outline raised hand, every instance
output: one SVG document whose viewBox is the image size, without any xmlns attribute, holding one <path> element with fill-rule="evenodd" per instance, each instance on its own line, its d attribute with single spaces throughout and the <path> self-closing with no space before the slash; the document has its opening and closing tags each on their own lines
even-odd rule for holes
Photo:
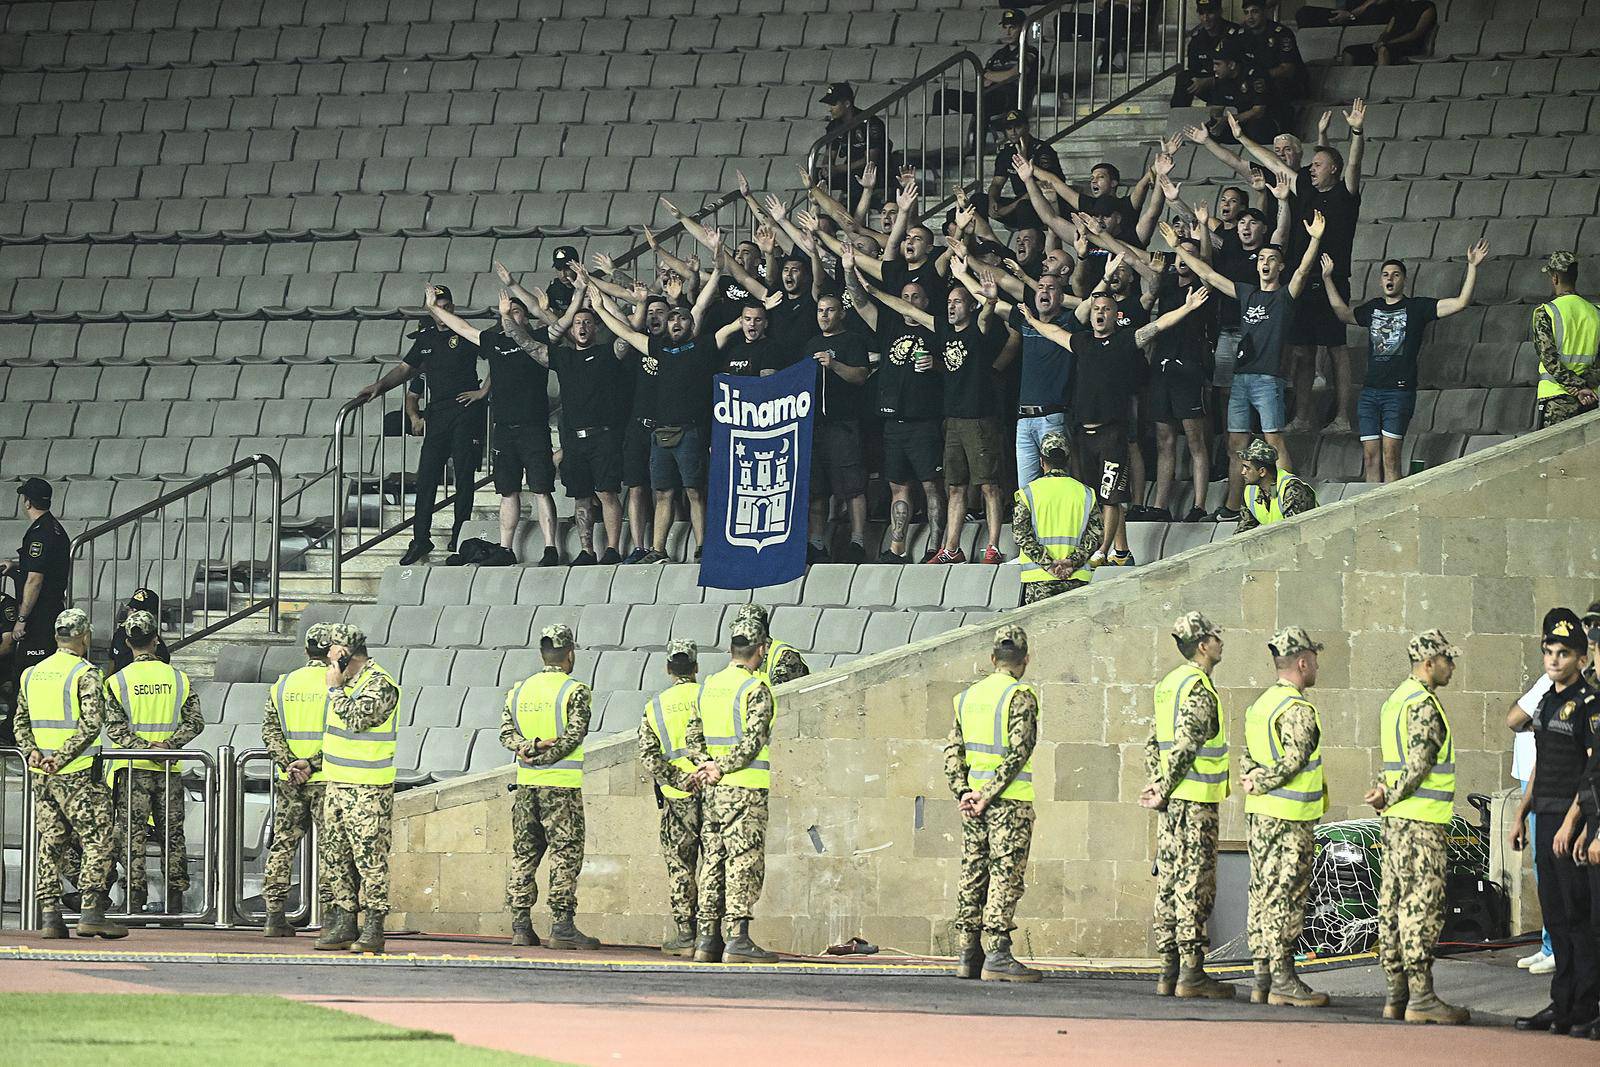
<svg viewBox="0 0 1600 1067">
<path fill-rule="evenodd" d="M 768 193 L 764 199 L 764 204 L 769 215 L 775 220 L 784 220 L 787 215 L 787 208 L 776 194 Z"/>
<path fill-rule="evenodd" d="M 1286 203 L 1291 193 L 1291 187 L 1289 178 L 1279 174 L 1276 182 L 1267 185 L 1268 191 L 1280 202 Z"/>
<path fill-rule="evenodd" d="M 664 281 L 664 293 L 673 304 L 678 304 L 683 295 L 684 287 L 684 281 L 680 276 L 673 274 Z"/>
<path fill-rule="evenodd" d="M 1324 111 L 1320 117 L 1317 126 L 1319 141 L 1325 140 L 1327 132 L 1330 126 L 1333 115 L 1333 111 L 1330 109 Z"/>
<path fill-rule="evenodd" d="M 957 207 L 955 211 L 955 223 L 958 231 L 963 232 L 969 231 L 974 226 L 977 213 L 974 206 L 967 205 Z"/>
<path fill-rule="evenodd" d="M 1225 114 L 1229 127 L 1235 138 L 1242 138 L 1243 130 L 1236 113 L 1228 110 Z"/>
<path fill-rule="evenodd" d="M 896 204 L 902 212 L 909 212 L 915 209 L 920 192 L 918 184 L 914 175 L 902 173 L 902 180 L 903 184 L 896 196 Z"/>
<path fill-rule="evenodd" d="M 1166 221 L 1161 221 L 1158 225 L 1158 232 L 1161 237 L 1172 249 L 1178 248 L 1179 238 L 1176 232 L 1170 223 Z"/>
<path fill-rule="evenodd" d="M 840 248 L 840 260 L 842 268 L 847 274 L 856 271 L 856 251 L 852 243 L 845 241 Z"/>
<path fill-rule="evenodd" d="M 983 282 L 980 287 L 985 303 L 992 304 L 998 301 L 999 297 L 999 289 L 997 284 L 992 278 Z"/>
<path fill-rule="evenodd" d="M 502 289 L 499 295 L 498 304 L 498 312 L 502 318 L 510 315 L 512 308 L 512 297 L 508 289 Z"/>
<path fill-rule="evenodd" d="M 809 191 L 814 187 L 815 182 L 809 170 L 802 164 L 796 164 L 796 168 L 799 173 L 802 187 Z"/>
<path fill-rule="evenodd" d="M 681 221 L 684 217 L 682 211 L 678 208 L 669 200 L 664 196 L 660 196 L 660 202 L 673 217 Z"/>
<path fill-rule="evenodd" d="M 1202 201 L 1191 204 L 1191 207 L 1196 217 L 1197 225 L 1203 228 L 1209 228 L 1210 212 L 1209 207 Z"/>
<path fill-rule="evenodd" d="M 875 188 L 878 177 L 878 169 L 875 161 L 869 160 L 864 164 L 860 179 L 860 185 L 864 188 Z"/>
<path fill-rule="evenodd" d="M 771 310 L 776 308 L 783 303 L 785 298 L 782 290 L 774 288 L 762 302 L 767 309 Z"/>
<path fill-rule="evenodd" d="M 1178 131 L 1168 138 L 1164 139 L 1160 142 L 1162 152 L 1168 155 L 1175 155 L 1178 150 L 1182 147 L 1184 139 L 1184 131 Z"/>
<path fill-rule="evenodd" d="M 1164 151 L 1157 155 L 1151 169 L 1159 177 L 1163 177 L 1169 174 L 1174 166 L 1175 162 L 1171 154 Z"/>
<path fill-rule="evenodd" d="M 1109 286 L 1109 280 L 1124 265 L 1124 257 L 1122 253 L 1118 253 L 1110 256 L 1105 266 L 1104 276 Z"/>
<path fill-rule="evenodd" d="M 1307 234 L 1313 239 L 1320 239 L 1325 232 L 1326 222 L 1324 215 L 1319 211 L 1314 212 L 1312 219 L 1304 224 Z"/>
<path fill-rule="evenodd" d="M 1078 258 L 1081 259 L 1087 255 L 1089 250 L 1089 243 L 1087 230 L 1081 224 L 1076 230 L 1073 239 L 1073 246 Z"/>
<path fill-rule="evenodd" d="M 1034 165 L 1020 154 L 1013 154 L 1012 159 L 1013 170 L 1020 181 L 1027 182 L 1034 176 Z"/>
<path fill-rule="evenodd" d="M 1363 98 L 1355 98 L 1349 110 L 1343 113 L 1348 126 L 1353 133 L 1361 130 L 1364 123 L 1366 106 Z"/>
<path fill-rule="evenodd" d="M 1252 191 L 1260 193 L 1265 190 L 1267 186 L 1264 174 L 1258 169 L 1252 171 L 1249 181 Z"/>
<path fill-rule="evenodd" d="M 655 234 L 649 225 L 644 225 L 643 231 L 647 244 L 652 250 L 658 249 L 658 242 Z"/>
<path fill-rule="evenodd" d="M 763 256 L 770 255 L 776 246 L 776 238 L 772 229 L 765 224 L 755 229 L 754 238 L 758 248 Z"/>
<path fill-rule="evenodd" d="M 1181 184 L 1174 184 L 1167 176 L 1163 175 L 1158 180 L 1158 185 L 1165 199 L 1169 202 L 1175 203 L 1179 201 Z"/>
<path fill-rule="evenodd" d="M 1335 267 L 1335 263 L 1330 254 L 1322 253 L 1319 260 L 1321 273 L 1325 277 L 1332 277 Z"/>
<path fill-rule="evenodd" d="M 1480 240 L 1468 249 L 1466 255 L 1467 262 L 1473 266 L 1481 265 L 1489 256 L 1489 246 L 1486 240 Z"/>
<path fill-rule="evenodd" d="M 1206 144 L 1210 139 L 1210 132 L 1204 125 L 1192 125 L 1185 128 L 1182 132 L 1183 136 L 1197 145 Z"/>
<path fill-rule="evenodd" d="M 811 233 L 816 229 L 817 219 L 816 214 L 808 209 L 799 209 L 795 211 L 794 220 L 799 227 L 806 233 Z"/>
<path fill-rule="evenodd" d="M 512 283 L 512 277 L 506 267 L 500 261 L 493 261 L 493 270 L 501 284 L 509 287 Z"/>
<path fill-rule="evenodd" d="M 737 185 L 741 194 L 746 197 L 751 196 L 751 187 L 746 177 L 741 170 L 736 169 L 736 177 Z"/>
<path fill-rule="evenodd" d="M 1201 306 L 1208 301 L 1211 295 L 1211 290 L 1205 286 L 1198 286 L 1190 289 L 1185 298 L 1185 305 L 1188 309 L 1193 310 Z"/>
<path fill-rule="evenodd" d="M 609 275 L 615 273 L 614 262 L 610 256 L 602 252 L 596 251 L 592 256 L 592 261 L 596 270 Z"/>
<path fill-rule="evenodd" d="M 707 247 L 714 265 L 720 262 L 724 240 L 723 235 L 720 229 L 714 229 L 710 232 Z"/>
</svg>

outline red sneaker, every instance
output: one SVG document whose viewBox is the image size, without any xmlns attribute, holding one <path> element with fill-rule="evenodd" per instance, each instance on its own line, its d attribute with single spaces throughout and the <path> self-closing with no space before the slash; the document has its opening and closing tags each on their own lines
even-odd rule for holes
<svg viewBox="0 0 1600 1067">
<path fill-rule="evenodd" d="M 952 564 L 965 562 L 966 558 L 963 551 L 958 549 L 953 552 L 946 549 L 941 550 L 926 561 L 933 564 Z"/>
<path fill-rule="evenodd" d="M 981 560 L 982 563 L 990 565 L 997 565 L 1001 564 L 1005 561 L 1005 557 L 994 545 L 990 545 L 985 550 Z"/>
</svg>

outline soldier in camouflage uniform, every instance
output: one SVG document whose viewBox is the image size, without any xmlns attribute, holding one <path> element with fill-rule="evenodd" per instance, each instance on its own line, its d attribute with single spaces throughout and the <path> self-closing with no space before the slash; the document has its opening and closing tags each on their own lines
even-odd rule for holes
<svg viewBox="0 0 1600 1067">
<path fill-rule="evenodd" d="M 147 902 L 146 845 L 153 820 L 157 834 L 164 842 L 164 904 L 171 910 L 181 911 L 182 898 L 189 888 L 184 821 L 186 794 L 176 773 L 182 768 L 173 767 L 171 771 L 122 766 L 110 781 L 114 804 L 115 858 L 125 865 L 127 876 L 127 911 L 141 911 Z M 116 673 L 105 681 L 105 734 L 113 745 L 123 748 L 181 749 L 201 733 L 205 725 L 199 699 L 191 686 L 181 706 L 179 727 L 163 740 L 145 740 L 131 723 L 129 711 L 120 703 Z M 157 622 L 150 612 L 139 610 L 130 612 L 120 628 L 125 636 L 132 664 L 148 662 L 164 664 L 157 650 L 159 640 Z M 131 774 L 131 785 L 123 776 Z"/>
<path fill-rule="evenodd" d="M 1273 799 L 1274 795 L 1318 793 L 1320 798 L 1303 802 L 1319 812 L 1327 810 L 1320 755 L 1320 721 L 1316 710 L 1305 694 L 1316 682 L 1321 644 L 1312 641 L 1302 627 L 1289 627 L 1275 633 L 1269 645 L 1279 679 L 1246 713 L 1247 750 L 1241 764 L 1241 780 L 1247 800 L 1248 849 L 1251 863 L 1247 931 L 1256 976 L 1251 1002 L 1320 1008 L 1330 1002 L 1326 994 L 1311 990 L 1295 973 L 1295 949 L 1301 933 L 1315 847 L 1314 818 L 1290 818 L 1253 809 L 1257 798 Z M 1251 735 L 1257 711 L 1266 722 L 1260 741 Z"/>
<path fill-rule="evenodd" d="M 1023 582 L 1022 603 L 1035 603 L 1088 584 L 1086 580 L 1072 576 L 1087 566 L 1089 559 L 1101 545 L 1103 534 L 1102 508 L 1090 506 L 1077 545 L 1059 559 L 1047 549 L 1037 529 L 1026 486 L 1015 493 L 1013 521 L 1014 540 L 1025 568 L 1029 561 L 1049 564 L 1044 568 L 1056 576 L 1056 580 Z M 1065 479 L 1075 482 L 1070 473 L 1070 451 L 1066 434 L 1061 431 L 1049 431 L 1041 440 L 1039 453 L 1042 472 L 1039 479 Z"/>
<path fill-rule="evenodd" d="M 1552 299 L 1535 308 L 1532 318 L 1532 335 L 1540 364 L 1538 403 L 1541 426 L 1549 426 L 1595 409 L 1600 385 L 1600 360 L 1596 359 L 1596 339 L 1591 327 L 1595 314 L 1593 305 L 1576 293 L 1578 260 L 1574 252 L 1562 250 L 1551 254 L 1540 270 L 1550 278 Z"/>
<path fill-rule="evenodd" d="M 957 977 L 1016 982 L 1037 982 L 1043 974 L 1018 962 L 1010 950 L 1015 911 L 1022 894 L 1035 817 L 1031 759 L 1038 737 L 1039 696 L 1033 687 L 1020 682 L 1029 663 L 1027 634 L 1021 626 L 1005 625 L 995 631 L 991 657 L 994 672 L 955 698 L 955 723 L 945 745 L 944 772 L 962 818 L 962 866 L 955 924 L 962 940 Z"/>
<path fill-rule="evenodd" d="M 1220 802 L 1228 795 L 1228 752 L 1225 723 L 1211 677 L 1223 654 L 1222 633 L 1201 612 L 1190 612 L 1176 620 L 1171 633 L 1187 663 L 1170 673 L 1156 689 L 1156 724 L 1146 745 L 1148 783 L 1138 800 L 1142 806 L 1159 811 L 1157 843 L 1158 880 L 1155 919 L 1156 947 L 1163 964 L 1157 994 L 1188 998 L 1233 999 L 1234 987 L 1208 977 L 1202 964 L 1209 944 L 1207 925 L 1215 901 Z"/>
<path fill-rule="evenodd" d="M 43 913 L 42 935 L 56 940 L 68 936 L 60 911 L 63 862 L 75 836 L 82 844 L 82 859 L 74 880 L 83 897 L 83 909 L 77 927 L 78 936 L 125 937 L 128 929 L 105 918 L 114 844 L 113 803 L 109 791 L 90 764 L 68 771 L 97 742 L 105 719 L 102 671 L 87 662 L 90 639 L 88 616 L 80 609 L 66 609 L 53 622 L 57 652 L 22 673 L 14 722 L 16 742 L 33 775 L 35 819 L 39 835 L 36 896 Z M 63 694 L 62 678 L 72 687 Z M 43 745 L 34 732 L 45 735 Z"/>
<path fill-rule="evenodd" d="M 324 789 L 323 836 L 319 851 L 323 877 L 335 907 L 314 947 L 324 950 L 349 948 L 358 952 L 382 952 L 384 943 L 383 922 L 389 909 L 391 832 L 394 791 L 392 779 L 386 784 L 361 783 L 335 779 L 338 768 L 331 757 L 337 722 L 342 722 L 345 731 L 357 734 L 375 732 L 398 713 L 401 693 L 389 674 L 368 658 L 365 634 L 351 624 L 330 625 L 326 684 L 329 691 L 328 730 L 324 743 L 324 764 L 330 773 Z M 365 913 L 358 937 L 355 917 L 358 909 Z M 389 744 L 392 768 L 393 740 Z"/>
<path fill-rule="evenodd" d="M 559 624 L 542 628 L 540 642 L 543 670 L 510 690 L 502 716 L 500 743 L 517 757 L 519 776 L 512 808 L 512 859 L 507 888 L 507 903 L 512 912 L 513 945 L 539 945 L 528 911 L 537 900 L 536 871 L 547 852 L 551 858 L 548 901 L 553 918 L 549 947 L 589 950 L 599 948 L 598 940 L 582 933 L 575 925 L 576 887 L 584 860 L 585 824 L 581 787 L 526 784 L 527 771 L 572 762 L 590 728 L 592 702 L 590 687 L 575 679 L 565 711 L 564 728 L 557 737 L 526 737 L 518 723 L 519 698 L 525 688 L 547 675 L 569 676 L 575 664 L 575 638 L 569 626 Z"/>
<path fill-rule="evenodd" d="M 1382 814 L 1382 862 L 1379 891 L 1378 944 L 1388 990 L 1383 1017 L 1411 1022 L 1461 1024 L 1470 1020 L 1470 1012 L 1442 1001 L 1433 990 L 1432 971 L 1435 949 L 1444 924 L 1445 886 L 1450 801 L 1432 795 L 1436 790 L 1418 788 L 1446 764 L 1452 788 L 1454 755 L 1447 721 L 1436 692 L 1450 683 L 1460 651 L 1436 628 L 1414 636 L 1407 645 L 1412 673 L 1389 700 L 1398 706 L 1394 730 L 1405 735 L 1402 765 L 1387 771 L 1363 799 Z M 1443 822 L 1424 819 L 1412 808 L 1390 811 L 1410 798 L 1438 801 Z"/>
<path fill-rule="evenodd" d="M 700 855 L 702 824 L 700 785 L 694 771 L 709 759 L 705 751 L 704 731 L 695 708 L 695 686 L 698 666 L 695 642 L 676 638 L 668 644 L 667 672 L 672 685 L 645 707 L 638 734 L 640 759 L 654 780 L 660 816 L 659 841 L 667 869 L 670 905 L 676 928 L 675 935 L 661 946 L 665 954 L 682 957 L 693 955 L 696 936 L 695 914 L 697 891 L 696 873 Z M 673 738 L 682 737 L 682 748 L 667 749 L 662 732 Z M 687 721 L 676 721 L 685 712 Z"/>
<path fill-rule="evenodd" d="M 1262 525 L 1269 525 L 1314 509 L 1317 505 L 1316 493 L 1308 483 L 1286 471 L 1279 473 L 1277 450 L 1259 437 L 1238 453 L 1245 490 L 1236 532 L 1244 532 Z"/>
<path fill-rule="evenodd" d="M 809 668 L 797 649 L 785 642 L 770 637 L 769 610 L 760 604 L 750 603 L 739 607 L 736 613 L 736 619 L 752 619 L 765 631 L 769 633 L 768 648 L 761 671 L 767 676 L 770 685 L 775 686 L 810 675 Z"/>
</svg>

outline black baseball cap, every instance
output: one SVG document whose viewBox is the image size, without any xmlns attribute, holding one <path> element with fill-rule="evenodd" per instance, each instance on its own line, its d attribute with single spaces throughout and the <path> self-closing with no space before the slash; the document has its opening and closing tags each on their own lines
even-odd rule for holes
<svg viewBox="0 0 1600 1067">
<path fill-rule="evenodd" d="M 48 508 L 53 498 L 53 489 L 50 483 L 40 477 L 30 477 L 24 481 L 17 487 L 17 494 L 26 496 L 32 503 L 42 508 Z"/>
<path fill-rule="evenodd" d="M 156 592 L 149 588 L 140 587 L 130 596 L 127 607 L 129 611 L 143 611 L 158 614 L 160 606 L 160 599 Z"/>
<path fill-rule="evenodd" d="M 1555 644 L 1562 645 L 1581 655 L 1587 652 L 1587 636 L 1577 615 L 1568 608 L 1560 607 L 1548 611 L 1542 622 L 1543 644 Z"/>
<path fill-rule="evenodd" d="M 1198 13 L 1215 12 L 1220 11 L 1220 0 L 1196 0 L 1196 8 Z"/>
<path fill-rule="evenodd" d="M 1022 11 L 1015 9 L 1007 9 L 1001 14 L 1000 24 L 1003 26 L 1019 26 L 1025 24 L 1026 18 Z"/>
<path fill-rule="evenodd" d="M 1002 129 L 1008 129 L 1015 126 L 1027 127 L 1027 117 L 1019 110 L 1014 108 L 1007 111 L 1000 117 L 999 124 Z"/>
<path fill-rule="evenodd" d="M 580 258 L 579 252 L 574 246 L 564 245 L 556 248 L 553 254 L 553 265 L 559 268 L 570 262 L 578 262 Z"/>
<path fill-rule="evenodd" d="M 825 94 L 820 99 L 820 103 L 831 104 L 847 101 L 855 101 L 855 91 L 849 82 L 836 82 L 829 85 Z"/>
<path fill-rule="evenodd" d="M 441 284 L 435 284 L 433 287 L 436 296 L 439 300 L 453 304 L 453 296 L 449 287 Z"/>
</svg>

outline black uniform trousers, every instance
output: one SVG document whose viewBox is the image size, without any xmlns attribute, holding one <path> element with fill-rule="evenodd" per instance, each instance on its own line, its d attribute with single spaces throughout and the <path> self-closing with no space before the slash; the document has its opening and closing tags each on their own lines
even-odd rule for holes
<svg viewBox="0 0 1600 1067">
<path fill-rule="evenodd" d="M 452 462 L 456 487 L 454 503 L 454 525 L 459 530 L 471 517 L 473 506 L 473 487 L 476 471 L 481 461 L 484 416 L 482 405 L 452 406 L 431 405 L 425 416 L 425 432 L 416 475 L 413 539 L 418 542 L 430 540 L 429 536 L 439 488 L 443 481 L 446 462 Z"/>
<path fill-rule="evenodd" d="M 1545 927 L 1551 939 L 1555 962 L 1550 991 L 1551 1000 L 1557 1019 L 1581 1024 L 1595 1018 L 1600 1008 L 1600 965 L 1597 961 L 1596 933 L 1591 917 L 1591 871 L 1576 865 L 1572 858 L 1560 859 L 1554 854 L 1553 841 L 1563 819 L 1557 814 L 1539 813 L 1535 836 L 1535 861 L 1538 877 L 1538 894 Z"/>
</svg>

